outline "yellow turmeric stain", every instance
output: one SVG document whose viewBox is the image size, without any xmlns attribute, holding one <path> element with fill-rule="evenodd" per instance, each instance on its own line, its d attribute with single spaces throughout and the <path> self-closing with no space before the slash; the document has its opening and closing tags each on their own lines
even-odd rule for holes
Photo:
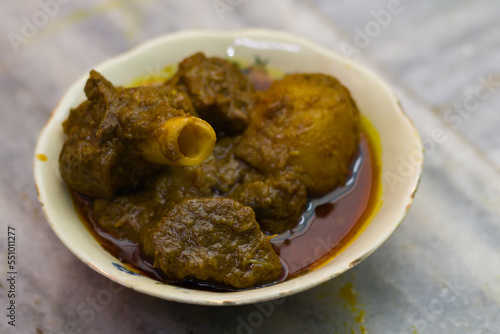
<svg viewBox="0 0 500 334">
<path fill-rule="evenodd" d="M 42 154 L 37 154 L 36 157 L 38 160 L 43 161 L 47 161 L 48 159 L 46 155 Z"/>
<path fill-rule="evenodd" d="M 276 80 L 280 80 L 285 76 L 285 72 L 282 71 L 277 69 L 271 68 L 267 68 L 268 73 L 270 77 Z"/>
<path fill-rule="evenodd" d="M 340 297 L 344 299 L 349 306 L 354 307 L 356 306 L 356 297 L 354 289 L 352 283 L 348 282 L 344 286 L 340 288 L 339 293 Z"/>
<path fill-rule="evenodd" d="M 362 310 L 361 310 L 358 315 L 357 317 L 356 315 L 355 321 L 359 323 L 363 323 L 364 321 L 364 316 L 365 312 Z"/>
<path fill-rule="evenodd" d="M 160 68 L 159 66 L 154 67 L 152 66 L 147 66 L 144 68 L 145 74 L 138 77 L 133 80 L 127 87 L 149 86 L 153 86 L 165 83 L 168 80 L 176 73 L 178 69 L 178 65 L 176 64 Z"/>
<path fill-rule="evenodd" d="M 348 282 L 343 286 L 339 289 L 339 296 L 347 303 L 343 306 L 349 309 L 352 311 L 354 320 L 357 323 L 361 325 L 359 329 L 361 334 L 367 334 L 368 332 L 366 328 L 360 324 L 364 323 L 365 310 L 359 310 L 359 307 L 357 303 L 357 294 L 352 283 Z M 356 333 L 355 329 L 353 329 L 349 323 L 345 322 L 345 323 L 348 328 L 351 327 L 351 333 Z"/>
</svg>

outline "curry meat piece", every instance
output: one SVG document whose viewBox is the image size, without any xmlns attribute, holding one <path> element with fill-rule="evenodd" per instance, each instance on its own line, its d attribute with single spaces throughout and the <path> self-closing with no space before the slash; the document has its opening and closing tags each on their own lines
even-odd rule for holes
<svg viewBox="0 0 500 334">
<path fill-rule="evenodd" d="M 117 238 L 126 238 L 134 242 L 139 242 L 139 238 L 142 228 L 149 223 L 157 219 L 157 215 L 181 200 L 194 198 L 214 196 L 213 187 L 216 181 L 216 175 L 204 173 L 204 168 L 200 166 L 192 167 L 185 167 L 169 166 L 160 171 L 153 177 L 147 180 L 131 194 L 118 195 L 111 199 L 96 199 L 93 204 L 93 214 L 98 225 Z"/>
<path fill-rule="evenodd" d="M 96 199 L 93 204 L 93 214 L 98 224 L 107 231 L 118 238 L 127 238 L 132 241 L 138 242 L 141 229 L 153 219 L 157 213 L 174 204 L 184 199 L 216 196 L 227 193 L 243 180 L 246 172 L 249 168 L 245 163 L 235 159 L 232 153 L 234 141 L 230 136 L 217 141 L 213 154 L 202 165 L 189 167 L 173 166 L 167 166 L 143 182 L 130 193 L 115 196 L 110 199 Z"/>
<path fill-rule="evenodd" d="M 226 137 L 217 142 L 212 157 L 208 159 L 200 166 L 190 167 L 190 171 L 199 170 L 197 174 L 203 176 L 203 180 L 197 184 L 208 184 L 214 196 L 223 196 L 235 199 L 243 204 L 251 207 L 255 212 L 257 220 L 262 230 L 271 233 L 281 233 L 293 227 L 298 223 L 307 203 L 307 191 L 302 175 L 297 168 L 289 167 L 279 172 L 266 174 L 236 157 L 235 151 L 240 142 L 241 137 Z M 202 179 L 198 176 L 197 180 Z"/>
<path fill-rule="evenodd" d="M 59 165 L 62 178 L 72 188 L 90 197 L 111 198 L 119 188 L 136 184 L 160 169 L 160 165 L 149 161 L 144 156 L 144 147 L 148 142 L 158 140 L 158 131 L 167 120 L 176 117 L 191 117 L 186 112 L 171 107 L 165 95 L 153 87 L 123 88 L 115 87 L 96 71 L 92 71 L 85 87 L 85 92 L 88 99 L 78 107 L 71 110 L 69 117 L 63 124 L 64 131 L 68 136 L 60 154 Z M 177 156 L 171 156 L 170 159 L 175 160 Z"/>
<path fill-rule="evenodd" d="M 234 156 L 234 148 L 239 138 L 227 137 L 218 141 L 215 147 L 213 155 L 206 160 L 202 165 L 190 167 L 169 166 L 159 171 L 155 175 L 144 182 L 131 194 L 116 196 L 112 199 L 98 199 L 94 201 L 93 212 L 97 222 L 104 229 L 118 238 L 126 238 L 137 242 L 141 229 L 163 209 L 184 199 L 195 198 L 224 196 L 232 198 L 252 208 L 263 231 L 274 233 L 281 233 L 295 226 L 298 222 L 307 203 L 307 196 L 305 184 L 301 180 L 298 174 L 291 168 L 271 176 L 265 175 Z"/>
<path fill-rule="evenodd" d="M 161 88 L 169 93 L 179 91 L 187 93 L 199 117 L 205 120 L 220 134 L 236 134 L 242 132 L 248 124 L 248 112 L 251 108 L 253 103 L 252 96 L 254 89 L 253 85 L 236 65 L 220 58 L 214 57 L 207 58 L 203 53 L 197 53 L 181 61 L 177 73 Z"/>
<path fill-rule="evenodd" d="M 188 199 L 178 203 L 164 214 L 159 222 L 148 225 L 143 230 L 141 237 L 144 254 L 153 260 L 154 266 L 160 268 L 167 277 L 172 280 L 179 280 L 190 278 L 226 284 L 238 288 L 246 288 L 258 286 L 278 280 L 282 274 L 282 268 L 279 257 L 274 251 L 270 242 L 270 237 L 265 236 L 261 231 L 257 223 L 252 209 L 234 200 L 225 198 L 206 198 L 202 199 Z"/>
<path fill-rule="evenodd" d="M 307 186 L 308 196 L 322 196 L 338 185 L 344 184 L 353 158 L 358 149 L 360 132 L 359 112 L 347 89 L 334 78 L 323 74 L 293 74 L 273 83 L 269 90 L 259 93 L 255 108 L 251 112 L 249 126 L 242 136 L 241 142 L 236 150 L 236 156 L 264 173 L 275 173 L 290 167 L 294 167 L 299 170 Z"/>
<path fill-rule="evenodd" d="M 143 227 L 148 224 L 157 219 L 158 211 L 165 208 L 167 206 L 155 202 L 154 195 L 142 189 L 136 193 L 127 195 L 116 196 L 112 199 L 95 199 L 92 208 L 92 214 L 97 224 L 107 232 L 111 234 L 118 239 L 127 239 L 138 244 L 140 240 L 140 234 Z"/>
<path fill-rule="evenodd" d="M 166 97 L 169 103 L 173 108 L 182 110 L 196 117 L 199 117 L 199 115 L 195 109 L 191 100 L 191 99 L 185 90 L 177 89 L 175 87 L 166 83 L 160 86 L 155 87 L 162 92 Z"/>
<path fill-rule="evenodd" d="M 260 174 L 252 173 L 258 177 L 250 176 L 242 183 L 237 185 L 228 195 L 242 203 L 253 208 L 260 226 L 263 231 L 278 234 L 288 230 L 296 226 L 307 205 L 307 193 L 305 183 L 300 179 L 300 174 L 296 173 L 293 169 L 289 168 L 267 177 Z"/>
</svg>

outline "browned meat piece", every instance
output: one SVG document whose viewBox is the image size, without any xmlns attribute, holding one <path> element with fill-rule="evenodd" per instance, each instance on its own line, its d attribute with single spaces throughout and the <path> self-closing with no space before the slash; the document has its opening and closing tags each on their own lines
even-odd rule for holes
<svg viewBox="0 0 500 334">
<path fill-rule="evenodd" d="M 142 248 L 145 254 L 154 261 L 154 266 L 160 268 L 169 279 L 176 280 L 191 278 L 221 283 L 238 288 L 245 288 L 262 285 L 278 280 L 282 273 L 282 268 L 279 258 L 274 251 L 270 242 L 270 237 L 266 237 L 260 230 L 259 226 L 255 220 L 255 215 L 252 209 L 231 199 L 212 198 L 190 199 L 182 201 L 166 212 L 159 222 L 151 224 L 145 227 L 141 236 Z"/>
<path fill-rule="evenodd" d="M 164 94 L 154 87 L 143 87 L 126 89 L 115 87 L 97 72 L 92 71 L 86 85 L 85 90 L 88 100 L 72 111 L 63 126 L 68 138 L 63 147 L 59 159 L 61 175 L 70 187 L 88 196 L 111 198 L 119 188 L 136 184 L 143 179 L 157 171 L 163 164 L 186 165 L 200 164 L 212 151 L 215 141 L 215 133 L 207 123 L 180 110 L 172 108 Z"/>
<path fill-rule="evenodd" d="M 248 177 L 245 181 L 234 188 L 234 189 L 228 196 L 237 200 L 243 204 L 252 207 L 255 212 L 258 222 L 262 230 L 273 233 L 281 233 L 294 227 L 298 222 L 307 204 L 307 197 L 306 186 L 293 170 L 285 170 L 272 176 L 264 177 L 260 174 L 257 180 L 251 180 L 257 177 Z"/>
<path fill-rule="evenodd" d="M 192 103 L 191 99 L 185 90 L 178 89 L 174 86 L 167 84 L 162 85 L 156 87 L 163 93 L 164 93 L 169 103 L 173 108 L 183 110 L 188 113 L 194 116 L 199 117 L 199 116 L 194 107 Z"/>
<path fill-rule="evenodd" d="M 167 91 L 177 90 L 187 92 L 196 111 L 200 117 L 210 123 L 217 132 L 233 134 L 242 132 L 248 124 L 248 118 L 247 114 L 252 105 L 252 92 L 254 91 L 252 83 L 245 77 L 237 66 L 225 60 L 215 57 L 208 58 L 202 53 L 197 53 L 183 60 L 179 65 L 179 70 L 172 79 L 168 81 L 163 88 Z"/>
<path fill-rule="evenodd" d="M 140 238 L 140 233 L 143 227 L 156 219 L 157 211 L 162 207 L 153 202 L 151 196 L 142 191 L 136 194 L 125 196 L 116 196 L 112 199 L 96 199 L 93 204 L 93 214 L 98 225 L 106 231 L 118 239 L 127 239 L 134 242 L 139 242 Z"/>
<path fill-rule="evenodd" d="M 138 236 L 141 228 L 153 219 L 156 212 L 161 211 L 179 201 L 184 199 L 216 196 L 227 193 L 242 181 L 248 168 L 246 164 L 238 160 L 231 154 L 234 140 L 229 136 L 217 142 L 214 152 L 202 165 L 190 167 L 168 166 L 159 171 L 155 175 L 144 182 L 131 194 L 116 196 L 111 199 L 98 199 L 94 201 L 93 214 L 98 224 L 104 229 L 118 238 L 126 237 L 133 241 L 138 241 Z"/>
<path fill-rule="evenodd" d="M 143 185 L 132 194 L 116 196 L 111 199 L 98 199 L 94 201 L 93 212 L 97 222 L 101 227 L 118 238 L 125 238 L 138 243 L 141 229 L 147 224 L 156 219 L 155 215 L 183 199 L 212 196 L 213 192 L 210 187 L 211 175 L 204 174 L 199 166 L 195 167 L 176 167 L 172 166 L 164 169 L 151 178 L 145 181 Z"/>
</svg>

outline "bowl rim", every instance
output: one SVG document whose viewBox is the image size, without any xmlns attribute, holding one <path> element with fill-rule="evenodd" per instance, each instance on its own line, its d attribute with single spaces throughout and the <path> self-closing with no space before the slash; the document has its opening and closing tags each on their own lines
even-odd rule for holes
<svg viewBox="0 0 500 334">
<path fill-rule="evenodd" d="M 309 273 L 291 280 L 268 286 L 247 290 L 232 292 L 203 292 L 196 290 L 189 289 L 197 292 L 205 298 L 192 298 L 196 293 L 189 294 L 177 293 L 172 294 L 162 293 L 157 289 L 151 289 L 145 285 L 138 285 L 130 281 L 114 276 L 96 264 L 91 259 L 77 251 L 72 243 L 57 226 L 52 220 L 51 213 L 47 211 L 44 202 L 47 196 L 46 191 L 38 186 L 43 176 L 40 170 L 37 157 L 57 113 L 61 106 L 62 102 L 72 97 L 75 93 L 88 78 L 88 74 L 84 74 L 68 88 L 54 109 L 39 135 L 34 155 L 34 177 L 39 201 L 46 219 L 53 231 L 61 241 L 75 256 L 94 270 L 113 281 L 139 292 L 172 301 L 203 305 L 241 305 L 277 299 L 307 290 L 323 283 L 339 275 L 363 261 L 386 241 L 400 225 L 408 213 L 411 206 L 422 175 L 423 165 L 423 148 L 420 136 L 414 123 L 404 112 L 400 102 L 388 84 L 371 70 L 358 62 L 350 59 L 349 66 L 357 68 L 373 78 L 391 97 L 399 114 L 408 122 L 413 131 L 416 147 L 422 154 L 421 159 L 411 180 L 413 185 L 408 197 L 405 202 L 405 208 L 399 215 L 397 220 L 389 231 L 371 247 L 361 255 L 340 270 L 325 273 L 315 280 L 306 279 Z M 227 30 L 188 30 L 165 34 L 144 42 L 125 52 L 110 58 L 100 63 L 95 67 L 98 71 L 115 63 L 138 56 L 144 51 L 166 43 L 172 43 L 179 39 L 190 38 L 233 38 L 240 37 L 267 38 L 291 41 L 342 63 L 346 62 L 345 58 L 327 48 L 298 36 L 282 31 L 257 28 L 249 29 Z M 281 289 L 269 289 L 278 286 L 284 287 Z M 184 289 L 175 287 L 175 291 Z M 164 284 L 171 287 L 175 286 Z"/>
</svg>

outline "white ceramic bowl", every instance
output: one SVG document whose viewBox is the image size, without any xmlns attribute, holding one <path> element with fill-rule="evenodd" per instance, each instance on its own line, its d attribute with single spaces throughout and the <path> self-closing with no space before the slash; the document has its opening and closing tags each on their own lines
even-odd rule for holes
<svg viewBox="0 0 500 334">
<path fill-rule="evenodd" d="M 379 247 L 394 231 L 404 218 L 412 202 L 420 177 L 423 157 L 421 141 L 415 127 L 402 111 L 397 99 L 387 85 L 372 72 L 359 64 L 303 39 L 281 32 L 256 29 L 227 32 L 219 31 L 189 31 L 171 34 L 157 38 L 119 56 L 112 58 L 95 68 L 116 85 L 126 85 L 153 70 L 177 63 L 184 58 L 198 51 L 204 51 L 208 56 L 231 57 L 253 61 L 257 55 L 269 61 L 268 66 L 287 72 L 321 72 L 335 76 L 349 89 L 362 114 L 368 118 L 379 134 L 381 147 L 381 183 L 383 195 L 381 207 L 363 232 L 344 250 L 325 265 L 300 277 L 273 285 L 239 292 L 211 292 L 182 288 L 164 284 L 128 271 L 119 261 L 103 249 L 89 233 L 77 216 L 67 188 L 61 179 L 58 168 L 58 157 L 65 138 L 61 124 L 68 117 L 69 109 L 78 105 L 85 99 L 83 90 L 88 74 L 82 76 L 65 94 L 40 136 L 36 149 L 36 154 L 45 154 L 47 161 L 35 158 L 34 172 L 40 200 L 49 224 L 60 239 L 77 257 L 92 268 L 110 279 L 140 292 L 170 300 L 195 304 L 216 305 L 246 304 L 279 298 L 311 288 L 340 274 L 357 264 Z"/>
</svg>

